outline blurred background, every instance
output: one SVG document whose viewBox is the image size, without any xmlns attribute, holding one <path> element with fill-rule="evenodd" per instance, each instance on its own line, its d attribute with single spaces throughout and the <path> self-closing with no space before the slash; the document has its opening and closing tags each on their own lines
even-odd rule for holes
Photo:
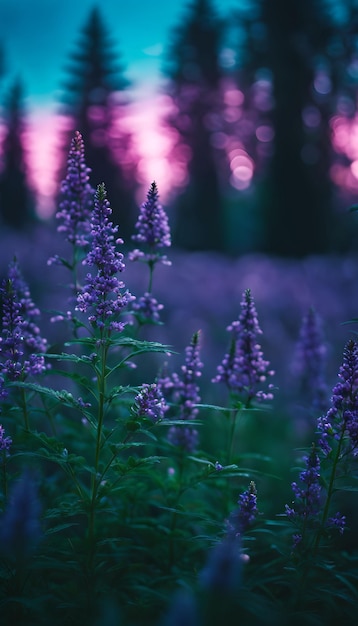
<svg viewBox="0 0 358 626">
<path fill-rule="evenodd" d="M 34 221 L 50 222 L 56 210 L 56 197 L 72 135 L 77 128 L 83 134 L 94 186 L 105 180 L 114 213 L 125 240 L 131 235 L 138 206 L 152 181 L 156 181 L 170 217 L 175 247 L 188 250 L 212 250 L 236 255 L 256 251 L 299 259 L 311 254 L 348 251 L 357 248 L 356 220 L 346 210 L 356 200 L 358 185 L 358 120 L 356 109 L 358 78 L 358 2 L 352 0 L 181 0 L 132 1 L 104 0 L 96 5 L 90 0 L 75 3 L 65 0 L 0 0 L 0 91 L 1 105 L 0 219 L 4 229 L 29 229 Z"/>
</svg>

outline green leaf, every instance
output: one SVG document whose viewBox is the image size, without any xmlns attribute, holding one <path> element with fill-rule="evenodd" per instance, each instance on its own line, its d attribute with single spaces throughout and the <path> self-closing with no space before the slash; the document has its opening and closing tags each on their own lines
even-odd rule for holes
<svg viewBox="0 0 358 626">
<path fill-rule="evenodd" d="M 73 523 L 64 523 L 56 526 L 52 528 L 47 529 L 45 534 L 48 535 L 57 533 L 68 528 L 70 528 L 74 526 L 79 526 L 79 524 L 77 523 L 71 522 Z"/>
<path fill-rule="evenodd" d="M 117 346 L 131 348 L 137 352 L 142 351 L 153 352 L 167 352 L 174 353 L 173 349 L 169 345 L 165 345 L 158 342 L 155 342 L 140 340 L 133 338 L 119 335 L 118 337 L 108 337 L 107 342 L 107 346 Z M 95 337 L 90 337 L 86 338 L 81 338 L 70 340 L 65 343 L 66 346 L 75 345 L 79 345 L 96 346 L 98 339 Z"/>
<path fill-rule="evenodd" d="M 165 418 L 165 419 L 159 421 L 154 424 L 157 426 L 183 426 L 181 427 L 188 426 L 196 426 L 201 425 L 204 423 L 202 421 L 198 420 L 190 420 L 176 419 L 178 420 L 173 419 L 169 419 Z"/>
<path fill-rule="evenodd" d="M 358 596 L 358 592 L 356 584 L 357 583 L 353 584 L 344 576 L 342 574 L 336 573 L 336 578 L 342 582 L 344 586 L 348 588 L 353 594 L 356 598 Z"/>
<path fill-rule="evenodd" d="M 85 355 L 81 356 L 76 355 L 63 352 L 64 353 L 44 353 L 43 356 L 50 359 L 55 359 L 59 361 L 70 361 L 76 363 L 83 363 L 87 364 L 87 365 L 92 363 L 92 359 Z"/>
<path fill-rule="evenodd" d="M 9 383 L 9 386 L 24 388 L 30 390 L 49 396 L 55 399 L 58 399 L 58 392 L 51 388 L 40 385 L 36 383 L 16 381 Z"/>
<path fill-rule="evenodd" d="M 232 407 L 224 407 L 216 405 L 208 404 L 195 404 L 194 406 L 198 408 L 202 408 L 212 410 L 228 413 L 230 413 L 230 414 L 234 411 L 238 410 L 241 412 L 260 412 L 266 408 L 268 407 L 246 407 L 243 405 Z"/>
<path fill-rule="evenodd" d="M 231 412 L 232 408 L 231 410 L 230 407 L 224 407 L 216 405 L 210 404 L 196 404 L 195 406 L 198 408 L 212 410 L 228 413 Z"/>
</svg>

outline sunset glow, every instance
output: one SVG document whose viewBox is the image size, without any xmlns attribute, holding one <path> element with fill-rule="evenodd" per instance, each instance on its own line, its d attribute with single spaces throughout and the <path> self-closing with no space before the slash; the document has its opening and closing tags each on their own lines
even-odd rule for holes
<svg viewBox="0 0 358 626">
<path fill-rule="evenodd" d="M 45 219 L 49 218 L 55 211 L 55 204 L 54 197 L 56 193 L 58 185 L 56 178 L 58 165 L 59 151 L 59 133 L 65 129 L 66 125 L 66 119 L 54 113 L 51 110 L 45 109 L 36 109 L 32 114 L 29 120 L 26 136 L 26 148 L 28 156 L 28 160 L 30 179 L 31 183 L 37 194 L 37 212 L 40 218 Z"/>
<path fill-rule="evenodd" d="M 151 182 L 155 180 L 158 186 L 162 200 L 165 200 L 174 189 L 181 186 L 186 179 L 186 168 L 178 161 L 174 163 L 171 156 L 174 144 L 177 138 L 176 131 L 165 126 L 164 119 L 172 109 L 173 105 L 170 97 L 163 94 L 159 94 L 151 100 L 144 102 L 139 102 L 132 105 L 126 120 L 129 130 L 133 131 L 134 150 L 138 156 L 137 173 L 137 180 L 140 186 L 139 201 L 141 201 L 143 196 Z"/>
<path fill-rule="evenodd" d="M 337 153 L 346 157 L 350 163 L 347 165 L 339 163 L 333 165 L 331 169 L 331 177 L 335 184 L 348 190 L 356 193 L 358 189 L 358 115 L 356 114 L 353 118 L 349 119 L 338 116 L 333 117 L 331 121 L 332 137 L 333 147 Z"/>
<path fill-rule="evenodd" d="M 157 182 L 161 197 L 164 202 L 181 187 L 187 184 L 187 164 L 191 152 L 178 142 L 178 136 L 176 131 L 165 126 L 165 118 L 173 109 L 173 104 L 169 96 L 158 93 L 149 100 L 135 102 L 129 106 L 127 115 L 124 120 L 125 130 L 132 132 L 133 148 L 133 157 L 136 161 L 137 182 L 139 187 L 137 197 L 138 203 L 142 202 L 149 185 L 153 180 Z M 68 121 L 48 108 L 35 108 L 29 116 L 25 137 L 25 142 L 28 159 L 30 181 L 37 194 L 37 212 L 40 218 L 45 219 L 51 216 L 56 209 L 54 199 L 58 185 L 57 178 L 58 162 L 60 151 L 60 134 L 66 127 Z M 358 114 L 352 119 L 335 116 L 331 121 L 333 147 L 337 154 L 347 158 L 349 164 L 335 163 L 331 168 L 331 177 L 335 184 L 349 191 L 357 192 L 358 188 Z M 249 188 L 253 180 L 256 164 L 247 152 L 243 143 L 222 132 L 214 132 L 212 142 L 216 147 L 225 151 L 231 171 L 230 185 L 239 191 Z M 228 90 L 225 96 L 226 104 L 232 115 L 234 110 L 239 111 L 243 96 L 239 90 Z M 270 144 L 274 139 L 274 132 L 272 126 L 266 124 L 257 127 L 255 132 L 257 140 L 262 144 Z M 306 121 L 312 123 L 314 115 L 312 111 L 307 111 Z"/>
<path fill-rule="evenodd" d="M 165 201 L 169 194 L 186 182 L 186 158 L 173 163 L 170 156 L 176 137 L 175 131 L 165 128 L 162 120 L 169 111 L 172 105 L 169 97 L 164 95 L 158 95 L 151 100 L 132 104 L 128 109 L 128 113 L 125 119 L 126 129 L 133 133 L 133 155 L 136 155 L 137 162 L 138 202 L 142 201 L 151 182 L 155 180 L 160 190 L 161 199 Z M 56 178 L 57 174 L 60 145 L 59 141 L 60 133 L 66 128 L 66 119 L 48 109 L 35 109 L 29 119 L 25 138 L 25 142 L 28 159 L 30 181 L 37 194 L 37 211 L 40 217 L 45 219 L 51 216 L 55 210 L 54 198 L 58 185 Z"/>
</svg>

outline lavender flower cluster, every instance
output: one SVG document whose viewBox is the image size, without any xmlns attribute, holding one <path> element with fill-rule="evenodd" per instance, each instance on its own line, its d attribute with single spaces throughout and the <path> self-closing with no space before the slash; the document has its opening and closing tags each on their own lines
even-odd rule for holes
<svg viewBox="0 0 358 626">
<path fill-rule="evenodd" d="M 287 517 L 301 530 L 293 535 L 294 547 L 299 546 L 303 540 L 304 535 L 308 529 L 312 528 L 316 530 L 320 528 L 320 516 L 322 511 L 325 494 L 321 483 L 320 466 L 320 459 L 315 446 L 313 446 L 310 455 L 304 458 L 306 469 L 300 472 L 299 477 L 304 486 L 302 488 L 294 481 L 291 486 L 295 497 L 292 506 L 286 505 L 285 510 Z M 338 512 L 333 516 L 322 520 L 324 528 L 336 528 L 342 535 L 346 525 L 346 516 Z"/>
<path fill-rule="evenodd" d="M 300 488 L 295 481 L 291 484 L 295 499 L 291 506 L 286 505 L 286 516 L 305 530 L 309 522 L 318 523 L 325 528 L 336 528 L 343 534 L 347 518 L 338 511 L 334 516 L 328 517 L 328 506 L 332 493 L 332 489 L 339 462 L 350 454 L 355 457 L 358 451 L 358 346 L 353 340 L 349 340 L 344 348 L 343 361 L 338 374 L 339 382 L 334 386 L 331 401 L 331 406 L 326 413 L 317 419 L 317 428 L 319 437 L 317 445 L 312 447 L 311 454 L 304 459 L 306 467 L 300 474 L 300 479 L 304 486 Z M 330 459 L 332 463 L 332 471 L 330 485 L 327 490 L 323 485 L 320 474 L 321 459 Z M 303 531 L 294 535 L 295 545 L 300 544 L 303 535 Z M 319 523 L 322 503 L 326 498 L 326 504 Z"/>
<path fill-rule="evenodd" d="M 257 492 L 255 483 L 251 481 L 248 488 L 244 492 L 239 495 L 238 504 L 238 508 L 233 511 L 226 522 L 226 533 L 222 540 L 215 545 L 211 551 L 206 564 L 200 573 L 199 578 L 200 583 L 203 588 L 211 593 L 215 593 L 222 592 L 226 594 L 232 592 L 236 593 L 242 576 L 243 564 L 249 560 L 249 556 L 242 551 L 242 539 L 243 533 L 250 528 L 256 519 L 258 514 L 257 501 Z"/>
<path fill-rule="evenodd" d="M 138 315 L 141 322 L 144 323 L 158 323 L 160 320 L 160 313 L 164 308 L 163 304 L 159 303 L 155 297 L 148 292 L 145 292 L 143 296 L 141 296 L 135 300 L 132 304 L 132 310 Z"/>
<path fill-rule="evenodd" d="M 300 472 L 299 477 L 305 487 L 299 487 L 297 483 L 293 482 L 291 486 L 295 497 L 294 506 L 285 505 L 286 515 L 291 519 L 301 518 L 305 524 L 309 521 L 316 520 L 317 514 L 320 510 L 322 502 L 322 490 L 320 482 L 320 459 L 317 453 L 315 446 L 312 446 L 311 454 L 304 458 L 306 469 Z M 296 535 L 296 544 L 301 538 L 301 536 Z"/>
<path fill-rule="evenodd" d="M 84 264 L 97 268 L 97 274 L 87 273 L 86 283 L 77 297 L 77 305 L 76 309 L 82 312 L 90 312 L 88 319 L 92 326 L 101 330 L 106 327 L 111 331 L 121 332 L 125 325 L 124 321 L 118 321 L 118 316 L 134 298 L 127 290 L 123 292 L 125 286 L 123 282 L 118 279 L 117 274 L 123 271 L 125 267 L 123 260 L 123 254 L 116 250 L 115 244 L 122 244 L 124 240 L 117 238 L 118 226 L 114 226 L 110 220 L 110 216 L 112 212 L 104 184 L 100 184 L 96 191 L 91 223 L 91 248 L 83 262 Z"/>
<path fill-rule="evenodd" d="M 153 181 L 148 192 L 146 201 L 141 205 L 136 227 L 137 233 L 132 236 L 133 241 L 147 245 L 148 251 L 146 252 L 136 249 L 129 254 L 129 260 L 140 260 L 154 264 L 159 261 L 165 264 L 170 264 L 166 256 L 161 254 L 161 248 L 170 247 L 171 243 L 170 229 L 167 215 L 159 201 L 159 195 L 157 186 L 155 181 Z"/>
<path fill-rule="evenodd" d="M 0 451 L 2 451 L 9 452 L 11 444 L 12 444 L 12 440 L 9 436 L 5 436 L 5 430 L 1 424 L 0 425 Z"/>
<path fill-rule="evenodd" d="M 323 452 L 327 457 L 332 451 L 334 441 L 344 443 L 346 448 L 340 452 L 351 452 L 355 457 L 358 453 L 358 344 L 350 339 L 345 346 L 343 357 L 343 362 L 338 375 L 340 380 L 333 389 L 330 408 L 326 414 L 318 419 L 318 429 L 320 434 L 320 438 L 319 442 Z"/>
<path fill-rule="evenodd" d="M 236 536 L 241 535 L 251 526 L 256 519 L 258 514 L 257 499 L 257 491 L 255 482 L 251 481 L 248 488 L 244 492 L 239 495 L 238 504 L 238 508 L 232 512 L 227 522 L 227 528 L 228 534 Z"/>
<path fill-rule="evenodd" d="M 166 399 L 174 404 L 176 409 L 175 418 L 184 421 L 192 420 L 196 418 L 198 411 L 197 405 L 201 400 L 199 387 L 197 383 L 198 378 L 200 378 L 203 365 L 200 359 L 200 331 L 193 334 L 191 342 L 185 351 L 185 363 L 181 368 L 181 374 L 175 372 L 170 375 L 162 376 L 158 378 L 158 385 Z M 198 443 L 198 431 L 191 426 L 172 426 L 169 431 L 168 435 L 168 439 L 172 444 L 185 450 L 190 453 L 194 451 Z"/>
<path fill-rule="evenodd" d="M 89 182 L 89 175 L 91 170 L 86 166 L 85 159 L 85 152 L 83 139 L 79 131 L 76 131 L 71 142 L 67 165 L 67 173 L 65 179 L 61 182 L 60 193 L 61 197 L 56 218 L 62 222 L 58 227 L 58 231 L 64 233 L 68 242 L 74 246 L 81 247 L 85 246 L 88 242 L 87 237 L 90 231 L 90 221 L 92 210 L 95 190 L 91 186 Z"/>
<path fill-rule="evenodd" d="M 292 372 L 299 381 L 301 396 L 308 400 L 310 407 L 315 412 L 319 412 L 327 410 L 328 398 L 328 388 L 325 379 L 325 361 L 327 352 L 327 348 L 323 339 L 322 325 L 321 320 L 315 309 L 311 307 L 306 315 L 303 317 L 293 365 Z"/>
<path fill-rule="evenodd" d="M 232 335 L 230 349 L 217 369 L 217 373 L 212 382 L 217 383 L 222 382 L 226 384 L 230 391 L 244 395 L 248 407 L 254 398 L 258 400 L 273 400 L 273 385 L 270 383 L 267 390 L 260 389 L 261 385 L 266 382 L 267 378 L 273 376 L 274 371 L 270 369 L 270 362 L 264 359 L 261 347 L 257 340 L 262 331 L 259 325 L 255 304 L 249 288 L 243 294 L 239 319 L 226 328 Z"/>
<path fill-rule="evenodd" d="M 0 289 L 0 295 L 2 303 L 2 333 L 0 339 L 0 354 L 2 358 L 0 362 L 0 370 L 2 378 L 10 381 L 23 380 L 29 375 L 39 375 L 47 368 L 43 354 L 47 349 L 47 340 L 42 337 L 36 320 L 40 315 L 40 311 L 32 301 L 29 289 L 21 274 L 18 264 L 15 260 L 9 266 L 8 277 L 3 280 Z"/>
<path fill-rule="evenodd" d="M 140 260 L 148 265 L 149 271 L 149 280 L 148 289 L 145 294 L 132 304 L 132 309 L 140 323 L 156 323 L 160 322 L 160 312 L 163 308 L 163 305 L 159 303 L 152 293 L 153 271 L 155 266 L 158 262 L 167 265 L 171 264 L 166 255 L 163 255 L 161 249 L 171 246 L 171 241 L 170 230 L 167 215 L 159 201 L 159 195 L 157 186 L 154 180 L 151 185 L 147 194 L 147 199 L 141 206 L 137 222 L 135 226 L 136 232 L 132 237 L 133 241 L 142 244 L 146 250 L 139 250 L 138 248 L 130 252 L 128 256 L 129 260 L 134 261 Z"/>
<path fill-rule="evenodd" d="M 165 413 L 168 411 L 169 407 L 165 401 L 160 388 L 156 383 L 148 384 L 144 383 L 142 386 L 134 401 L 135 409 L 136 414 L 140 417 L 145 417 L 150 419 L 155 422 L 161 420 L 165 417 Z"/>
</svg>

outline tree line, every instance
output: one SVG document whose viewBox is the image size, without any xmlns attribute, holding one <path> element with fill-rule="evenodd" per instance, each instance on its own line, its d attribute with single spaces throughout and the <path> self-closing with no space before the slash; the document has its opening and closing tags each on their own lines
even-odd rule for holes
<svg viewBox="0 0 358 626">
<path fill-rule="evenodd" d="M 338 4 L 330 0 L 254 0 L 246 5 L 238 1 L 236 11 L 220 18 L 213 0 L 192 0 L 185 8 L 180 22 L 169 36 L 163 69 L 166 93 L 172 98 L 173 108 L 162 122 L 175 132 L 172 160 L 186 154 L 187 184 L 173 196 L 170 208 L 174 246 L 189 250 L 208 250 L 239 253 L 253 250 L 284 256 L 296 257 L 343 250 L 353 244 L 354 226 L 338 208 L 350 200 L 332 180 L 331 168 L 340 161 L 349 166 L 347 157 L 336 154 L 332 142 L 332 120 L 336 115 L 351 120 L 355 114 L 358 74 L 358 1 L 343 0 Z M 122 236 L 128 239 L 133 230 L 136 213 L 136 164 L 131 133 L 123 122 L 129 100 L 124 68 L 102 11 L 96 6 L 90 12 L 68 61 L 59 109 L 71 122 L 62 136 L 60 179 L 73 130 L 80 130 L 85 142 L 87 163 L 92 170 L 92 184 L 105 180 L 111 201 L 114 221 L 120 224 Z M 2 224 L 14 228 L 27 228 L 36 221 L 35 198 L 28 181 L 23 136 L 25 116 L 21 81 L 17 79 L 6 98 L 3 108 L 2 160 L 0 174 L 0 219 Z M 236 175 L 242 176 L 243 185 L 232 183 Z M 252 175 L 251 186 L 245 189 L 245 179 Z M 0 78 L 6 70 L 0 59 Z"/>
</svg>

